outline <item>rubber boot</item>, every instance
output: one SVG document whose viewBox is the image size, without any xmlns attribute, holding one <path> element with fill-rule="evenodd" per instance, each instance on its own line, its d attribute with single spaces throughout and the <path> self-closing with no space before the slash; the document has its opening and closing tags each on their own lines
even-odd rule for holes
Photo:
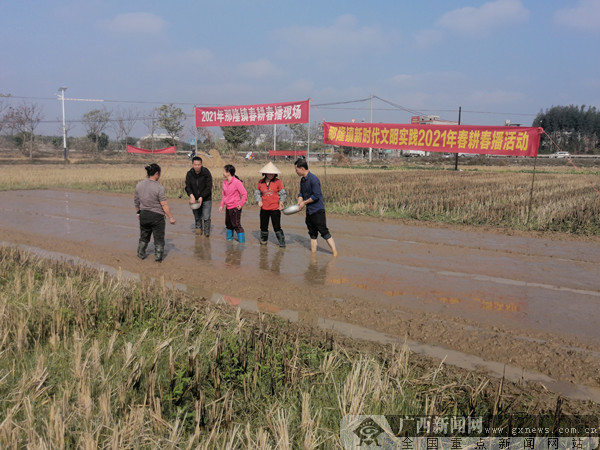
<svg viewBox="0 0 600 450">
<path fill-rule="evenodd" d="M 209 219 L 205 220 L 203 220 L 203 232 L 206 238 L 210 236 L 211 220 Z"/>
<path fill-rule="evenodd" d="M 162 246 L 155 246 L 155 260 L 156 262 L 160 262 L 163 260 L 164 256 L 164 247 Z"/>
<path fill-rule="evenodd" d="M 261 231 L 260 234 L 260 244 L 262 245 L 266 245 L 268 242 L 268 231 L 265 232 Z"/>
<path fill-rule="evenodd" d="M 140 259 L 144 260 L 146 257 L 146 250 L 148 243 L 146 242 L 139 241 L 137 253 L 137 255 Z"/>
<path fill-rule="evenodd" d="M 195 225 L 195 234 L 199 236 L 203 234 L 203 226 L 202 221 L 197 221 Z"/>
<path fill-rule="evenodd" d="M 226 240 L 228 241 L 232 241 L 233 239 L 233 230 L 227 229 Z"/>
<path fill-rule="evenodd" d="M 282 248 L 286 247 L 284 234 L 282 230 L 280 230 L 275 232 L 277 238 L 279 243 L 279 246 Z"/>
<path fill-rule="evenodd" d="M 241 243 L 245 243 L 245 232 L 242 232 L 237 234 L 238 238 L 238 242 Z"/>
</svg>

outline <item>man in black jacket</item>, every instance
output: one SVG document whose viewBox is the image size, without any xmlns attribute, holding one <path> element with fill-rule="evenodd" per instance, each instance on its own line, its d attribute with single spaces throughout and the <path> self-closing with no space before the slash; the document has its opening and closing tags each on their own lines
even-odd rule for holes
<svg viewBox="0 0 600 450">
<path fill-rule="evenodd" d="M 202 165 L 202 158 L 195 155 L 192 159 L 192 168 L 186 173 L 185 190 L 189 197 L 189 202 L 192 208 L 195 220 L 195 232 L 198 236 L 203 234 L 208 238 L 210 234 L 212 201 L 212 176 L 209 170 Z"/>
</svg>

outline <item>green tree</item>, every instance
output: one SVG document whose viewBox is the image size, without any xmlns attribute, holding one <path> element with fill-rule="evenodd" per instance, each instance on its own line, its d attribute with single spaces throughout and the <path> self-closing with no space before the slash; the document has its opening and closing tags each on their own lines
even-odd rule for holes
<svg viewBox="0 0 600 450">
<path fill-rule="evenodd" d="M 109 140 L 109 136 L 105 133 L 103 132 L 98 135 L 92 133 L 88 133 L 87 138 L 91 140 L 95 145 L 97 149 L 97 150 L 101 151 L 105 150 L 108 146 L 110 141 Z"/>
<path fill-rule="evenodd" d="M 162 105 L 158 110 L 158 123 L 160 127 L 164 129 L 170 138 L 170 145 L 177 146 L 179 136 L 184 127 L 184 122 L 186 118 L 186 115 L 181 108 L 177 107 L 172 104 L 167 105 Z"/>
<path fill-rule="evenodd" d="M 224 137 L 227 142 L 230 146 L 234 153 L 234 158 L 238 150 L 239 146 L 245 142 L 250 138 L 250 134 L 247 126 L 231 126 L 227 127 L 221 127 Z"/>
<path fill-rule="evenodd" d="M 101 148 L 100 144 L 102 137 L 101 137 L 109 122 L 111 115 L 110 111 L 95 109 L 83 115 L 82 121 L 87 131 L 87 137 L 95 143 L 96 152 L 99 152 Z"/>
<path fill-rule="evenodd" d="M 533 121 L 533 126 L 543 128 L 546 134 L 542 136 L 540 147 L 542 152 L 549 153 L 556 151 L 558 146 L 563 150 L 575 153 L 593 153 L 597 148 L 600 141 L 600 114 L 595 107 L 591 107 L 570 105 L 571 106 L 556 106 L 539 113 Z"/>
</svg>

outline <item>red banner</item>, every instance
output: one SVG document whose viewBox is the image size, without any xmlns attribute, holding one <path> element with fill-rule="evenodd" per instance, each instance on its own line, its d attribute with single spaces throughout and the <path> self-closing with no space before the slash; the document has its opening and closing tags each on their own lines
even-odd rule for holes
<svg viewBox="0 0 600 450">
<path fill-rule="evenodd" d="M 514 156 L 537 156 L 542 128 L 536 127 L 484 126 L 457 125 L 383 124 L 348 123 L 337 123 L 323 122 L 324 128 L 324 143 L 334 145 L 356 147 L 369 147 L 381 149 L 416 150 L 435 152 L 486 154 Z"/>
<path fill-rule="evenodd" d="M 129 153 L 154 154 L 174 154 L 176 153 L 174 145 L 166 148 L 154 150 L 144 149 L 139 148 L 131 146 L 132 145 L 127 145 L 127 152 Z"/>
<path fill-rule="evenodd" d="M 306 150 L 300 150 L 296 151 L 292 150 L 269 150 L 269 156 L 306 156 Z"/>
<path fill-rule="evenodd" d="M 280 124 L 308 123 L 309 119 L 309 100 L 306 101 L 240 106 L 206 107 L 195 107 L 196 127 L 227 126 L 258 125 Z"/>
</svg>

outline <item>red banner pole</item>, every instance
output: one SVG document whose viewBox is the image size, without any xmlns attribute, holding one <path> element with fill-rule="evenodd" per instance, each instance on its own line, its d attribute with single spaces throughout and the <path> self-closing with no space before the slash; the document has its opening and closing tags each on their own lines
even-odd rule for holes
<svg viewBox="0 0 600 450">
<path fill-rule="evenodd" d="M 310 103 L 311 99 L 309 97 L 308 104 L 308 114 L 307 141 L 307 153 L 306 155 L 307 161 L 308 163 L 310 152 Z"/>
<path fill-rule="evenodd" d="M 537 155 L 536 153 L 534 160 L 534 165 L 532 177 L 532 181 L 530 193 L 530 197 L 529 202 L 527 215 L 525 224 L 527 225 L 529 221 L 531 211 L 533 194 L 535 176 L 536 170 Z"/>
</svg>

